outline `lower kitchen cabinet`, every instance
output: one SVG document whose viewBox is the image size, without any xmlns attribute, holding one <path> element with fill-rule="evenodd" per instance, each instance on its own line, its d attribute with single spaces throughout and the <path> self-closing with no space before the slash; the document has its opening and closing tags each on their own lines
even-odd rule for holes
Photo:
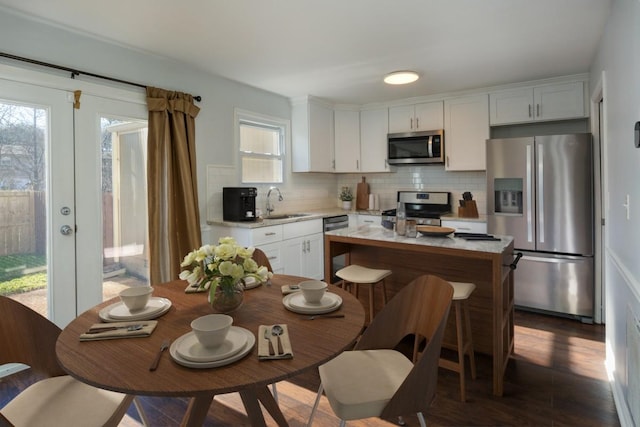
<svg viewBox="0 0 640 427">
<path fill-rule="evenodd" d="M 296 275 L 321 280 L 324 274 L 323 231 L 322 219 L 312 219 L 314 220 L 301 221 L 254 228 L 238 227 L 223 225 L 211 225 L 211 241 L 204 243 L 217 244 L 219 238 L 229 236 L 235 238 L 238 244 L 248 247 L 252 246 L 259 248 L 264 251 L 271 264 L 274 273 Z"/>
<path fill-rule="evenodd" d="M 285 274 L 305 277 L 313 279 L 322 280 L 324 275 L 323 233 L 315 234 L 282 241 L 282 252 L 286 260 L 284 270 Z"/>
<path fill-rule="evenodd" d="M 445 227 L 454 228 L 456 232 L 479 233 L 487 233 L 487 226 L 486 222 L 482 221 L 469 221 L 456 219 L 449 220 L 441 219 L 441 226 Z"/>
</svg>

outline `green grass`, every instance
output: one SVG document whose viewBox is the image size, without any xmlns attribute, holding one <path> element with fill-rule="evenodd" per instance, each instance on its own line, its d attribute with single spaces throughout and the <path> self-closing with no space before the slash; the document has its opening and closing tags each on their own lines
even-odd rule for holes
<svg viewBox="0 0 640 427">
<path fill-rule="evenodd" d="M 46 287 L 47 281 L 46 271 L 42 271 L 46 266 L 46 258 L 44 255 L 28 254 L 15 254 L 13 255 L 0 256 L 0 295 L 8 295 L 30 291 Z"/>
<path fill-rule="evenodd" d="M 39 289 L 45 288 L 47 284 L 47 275 L 45 271 L 40 273 L 30 274 L 12 279 L 4 282 L 0 282 L 0 295 L 9 295 L 27 292 Z"/>
</svg>

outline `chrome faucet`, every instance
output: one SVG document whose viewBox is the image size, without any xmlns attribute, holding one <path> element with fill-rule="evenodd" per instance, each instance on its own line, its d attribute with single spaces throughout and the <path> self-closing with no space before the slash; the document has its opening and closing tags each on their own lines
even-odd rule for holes
<svg viewBox="0 0 640 427">
<path fill-rule="evenodd" d="M 278 194 L 278 201 L 283 201 L 283 197 L 278 187 L 270 187 L 270 188 L 267 194 L 266 201 L 266 208 L 267 216 L 270 216 L 271 214 L 275 209 L 271 203 L 270 200 L 271 191 L 276 190 Z"/>
</svg>

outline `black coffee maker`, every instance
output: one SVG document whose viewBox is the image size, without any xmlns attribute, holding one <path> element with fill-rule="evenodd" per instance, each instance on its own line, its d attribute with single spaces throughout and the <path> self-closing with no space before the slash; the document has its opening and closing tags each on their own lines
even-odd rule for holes
<svg viewBox="0 0 640 427">
<path fill-rule="evenodd" d="M 223 220 L 235 222 L 244 221 L 256 221 L 256 203 L 257 189 L 254 187 L 223 187 Z"/>
</svg>

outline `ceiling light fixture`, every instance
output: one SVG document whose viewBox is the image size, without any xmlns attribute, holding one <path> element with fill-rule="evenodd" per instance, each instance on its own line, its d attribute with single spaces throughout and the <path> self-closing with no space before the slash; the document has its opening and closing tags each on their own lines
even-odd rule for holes
<svg viewBox="0 0 640 427">
<path fill-rule="evenodd" d="M 419 76 L 416 72 L 412 71 L 396 71 L 386 75 L 384 78 L 384 82 L 388 84 L 397 85 L 406 84 L 411 83 L 418 80 Z"/>
</svg>

